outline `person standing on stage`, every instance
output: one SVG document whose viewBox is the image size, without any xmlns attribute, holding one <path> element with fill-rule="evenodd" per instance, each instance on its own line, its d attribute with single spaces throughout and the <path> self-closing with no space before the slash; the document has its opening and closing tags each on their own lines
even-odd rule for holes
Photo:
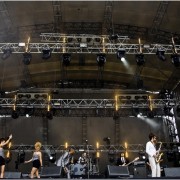
<svg viewBox="0 0 180 180">
<path fill-rule="evenodd" d="M 40 150 L 41 148 L 41 144 L 40 142 L 36 142 L 35 145 L 35 150 L 33 154 L 32 159 L 28 160 L 30 161 L 25 161 L 25 163 L 33 162 L 33 166 L 31 171 L 30 178 L 34 178 L 34 173 L 38 179 L 39 177 L 40 179 L 39 172 L 39 168 L 43 166 L 42 161 L 42 154 Z"/>
<path fill-rule="evenodd" d="M 4 178 L 5 164 L 5 158 L 4 151 L 3 147 L 9 143 L 12 138 L 12 134 L 11 134 L 8 139 L 9 140 L 6 140 L 3 138 L 0 139 L 0 172 L 1 170 L 0 174 L 0 178 Z"/>
<path fill-rule="evenodd" d="M 72 147 L 62 155 L 56 164 L 58 165 L 56 166 L 60 166 L 65 170 L 63 171 L 67 174 L 67 178 L 69 179 L 71 178 L 70 175 L 70 165 L 73 164 L 73 156 L 75 152 L 74 148 Z"/>
<path fill-rule="evenodd" d="M 156 136 L 152 133 L 149 134 L 149 138 L 150 142 L 149 140 L 146 144 L 146 152 L 148 155 L 149 162 L 151 169 L 152 173 L 152 177 L 160 177 L 161 175 L 161 171 L 159 162 L 156 162 L 157 157 L 159 153 L 160 152 L 156 150 L 156 144 L 157 140 Z"/>
</svg>

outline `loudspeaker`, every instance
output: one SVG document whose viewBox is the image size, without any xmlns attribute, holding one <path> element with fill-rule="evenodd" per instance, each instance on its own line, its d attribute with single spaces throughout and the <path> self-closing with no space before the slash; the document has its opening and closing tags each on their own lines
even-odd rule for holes
<svg viewBox="0 0 180 180">
<path fill-rule="evenodd" d="M 146 178 L 147 176 L 146 167 L 144 166 L 134 166 L 134 171 L 133 169 L 134 173 L 134 178 Z"/>
<path fill-rule="evenodd" d="M 61 171 L 62 167 L 58 166 L 55 166 L 51 167 L 43 167 L 41 171 L 41 178 L 56 177 L 60 177 L 61 175 Z"/>
<path fill-rule="evenodd" d="M 22 177 L 22 173 L 20 172 L 5 172 L 4 176 L 6 180 L 7 179 L 20 179 Z"/>
<path fill-rule="evenodd" d="M 129 177 L 130 176 L 128 166 L 115 166 L 109 165 L 107 166 L 108 172 L 108 176 L 111 177 Z"/>
<path fill-rule="evenodd" d="M 176 167 L 174 168 L 164 168 L 165 177 L 180 177 L 180 167 Z"/>
</svg>

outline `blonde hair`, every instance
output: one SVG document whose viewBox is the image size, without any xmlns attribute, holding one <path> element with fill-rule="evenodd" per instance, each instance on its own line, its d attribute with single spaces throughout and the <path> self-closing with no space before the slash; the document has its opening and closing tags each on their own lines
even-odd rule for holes
<svg viewBox="0 0 180 180">
<path fill-rule="evenodd" d="M 42 145 L 40 142 L 36 142 L 35 145 L 34 145 L 36 150 L 40 150 Z"/>
</svg>

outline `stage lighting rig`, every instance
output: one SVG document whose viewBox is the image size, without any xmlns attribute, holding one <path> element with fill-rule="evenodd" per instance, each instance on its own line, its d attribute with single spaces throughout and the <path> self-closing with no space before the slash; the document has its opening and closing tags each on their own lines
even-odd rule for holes
<svg viewBox="0 0 180 180">
<path fill-rule="evenodd" d="M 126 53 L 125 49 L 119 49 L 117 52 L 117 58 L 121 60 L 121 61 L 125 61 L 126 60 L 125 57 L 125 53 Z"/>
<path fill-rule="evenodd" d="M 42 52 L 42 59 L 46 59 L 45 60 L 50 58 L 51 56 L 51 52 L 50 48 L 45 48 L 47 49 L 43 49 Z"/>
</svg>

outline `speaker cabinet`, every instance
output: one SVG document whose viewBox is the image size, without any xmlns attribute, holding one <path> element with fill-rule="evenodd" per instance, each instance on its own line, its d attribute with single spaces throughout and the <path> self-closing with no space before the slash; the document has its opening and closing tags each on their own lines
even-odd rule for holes
<svg viewBox="0 0 180 180">
<path fill-rule="evenodd" d="M 108 177 L 129 177 L 130 176 L 128 167 L 126 166 L 115 166 L 109 165 L 107 166 L 108 172 Z"/>
<path fill-rule="evenodd" d="M 165 177 L 179 177 L 180 179 L 180 167 L 177 167 L 173 168 L 164 168 Z"/>
<path fill-rule="evenodd" d="M 133 169 L 134 173 L 134 178 L 146 178 L 147 176 L 146 167 L 144 166 L 134 166 L 134 171 Z"/>
<path fill-rule="evenodd" d="M 62 167 L 58 166 L 55 166 L 51 167 L 43 167 L 41 171 L 41 178 L 52 178 L 50 177 L 54 178 L 57 178 L 61 176 L 61 171 Z"/>
<path fill-rule="evenodd" d="M 20 172 L 5 172 L 4 176 L 6 180 L 7 179 L 20 179 L 22 177 L 22 173 Z"/>
</svg>

